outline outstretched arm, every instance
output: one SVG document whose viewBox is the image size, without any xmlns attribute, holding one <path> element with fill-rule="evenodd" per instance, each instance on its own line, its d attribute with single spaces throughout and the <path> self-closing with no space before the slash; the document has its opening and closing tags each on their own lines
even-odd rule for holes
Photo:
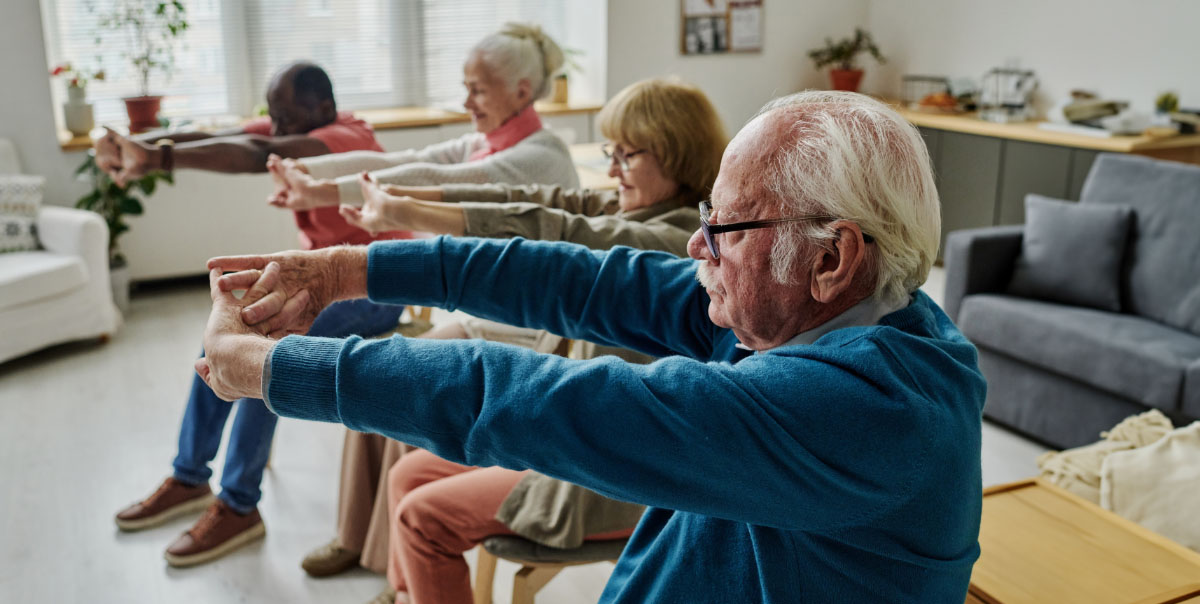
<svg viewBox="0 0 1200 604">
<path fill-rule="evenodd" d="M 275 255 L 213 258 L 208 267 L 229 271 L 262 270 L 273 260 L 282 266 L 284 296 L 272 302 L 247 307 L 243 318 L 250 324 L 269 322 L 261 331 L 303 333 L 319 311 L 334 300 L 364 296 L 380 302 L 463 309 L 473 315 L 512 325 L 543 329 L 559 335 L 633 349 L 654 356 L 681 354 L 697 358 L 711 358 L 719 330 L 707 318 L 708 296 L 694 279 L 694 262 L 658 252 L 642 252 L 621 246 L 607 252 L 594 252 L 582 246 L 560 242 L 502 241 L 443 237 L 434 239 L 378 242 L 368 247 L 342 247 L 310 252 L 289 252 Z M 301 316 L 279 312 L 283 300 L 302 291 L 314 294 Z M 244 287 L 254 282 L 236 274 L 221 278 L 227 292 L 236 283 Z"/>
<path fill-rule="evenodd" d="M 904 504 L 912 474 L 929 448 L 916 416 L 899 404 L 830 405 L 837 392 L 866 382 L 859 367 L 839 367 L 820 360 L 748 358 L 735 366 L 674 357 L 643 367 L 610 357 L 589 361 L 575 361 L 479 341 L 436 342 L 398 337 L 382 340 L 289 337 L 279 342 L 271 354 L 271 372 L 264 398 L 280 416 L 341 423 L 355 430 L 379 433 L 429 450 L 461 464 L 536 470 L 621 500 L 781 528 L 836 528 L 885 508 Z M 870 446 L 846 446 L 857 442 L 897 442 L 908 457 L 879 465 Z M 414 371 L 415 367 L 438 367 L 438 372 Z"/>
<path fill-rule="evenodd" d="M 266 172 L 267 157 L 273 154 L 288 158 L 308 157 L 329 154 L 329 148 L 319 139 L 305 135 L 273 136 L 244 134 L 179 144 L 174 147 L 174 163 L 176 168 L 187 168 L 232 173 Z"/>
<path fill-rule="evenodd" d="M 302 164 L 307 172 L 317 179 L 332 179 L 343 176 L 353 177 L 361 171 L 375 171 L 411 163 L 453 164 L 465 161 L 470 150 L 475 135 L 468 135 L 434 144 L 421 149 L 412 149 L 394 152 L 352 151 L 303 160 Z"/>
<path fill-rule="evenodd" d="M 695 262 L 659 252 L 644 252 L 621 246 L 603 253 L 570 243 L 521 240 L 494 240 L 444 237 L 424 240 L 379 242 L 368 247 L 368 294 L 372 300 L 396 304 L 413 304 L 463 310 L 473 315 L 512 325 L 542 329 L 561 336 L 627 348 L 657 357 L 680 354 L 698 358 L 710 358 L 718 328 L 707 318 L 708 297 L 695 279 Z"/>
<path fill-rule="evenodd" d="M 328 153 L 328 147 L 318 139 L 302 135 L 273 137 L 253 134 L 236 134 L 225 136 L 214 136 L 174 145 L 170 151 L 136 138 L 122 136 L 110 130 L 96 143 L 97 163 L 102 169 L 110 173 L 116 182 L 122 185 L 142 177 L 151 170 L 183 168 L 232 173 L 266 172 L 268 155 L 277 154 L 287 157 L 302 157 Z M 171 162 L 166 161 L 166 153 L 171 153 Z"/>
</svg>

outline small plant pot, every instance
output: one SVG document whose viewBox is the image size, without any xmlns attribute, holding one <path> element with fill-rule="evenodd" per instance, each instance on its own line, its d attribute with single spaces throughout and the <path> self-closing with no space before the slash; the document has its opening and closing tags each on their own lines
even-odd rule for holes
<svg viewBox="0 0 1200 604">
<path fill-rule="evenodd" d="M 64 125 L 68 131 L 77 136 L 85 136 L 94 128 L 93 110 L 92 104 L 86 102 L 85 90 L 80 87 L 67 87 L 68 99 L 63 105 Z"/>
<path fill-rule="evenodd" d="M 129 266 L 125 263 L 110 266 L 110 282 L 114 303 L 123 314 L 127 314 L 130 309 L 130 298 L 131 272 Z"/>
<path fill-rule="evenodd" d="M 556 77 L 554 80 L 552 100 L 553 103 L 566 104 L 568 101 L 568 78 Z"/>
<path fill-rule="evenodd" d="M 830 76 L 833 90 L 857 92 L 864 72 L 860 69 L 847 70 L 841 69 L 830 69 Z"/>
<path fill-rule="evenodd" d="M 158 115 L 162 98 L 161 96 L 140 96 L 123 98 L 130 121 L 130 133 L 142 132 L 153 129 L 159 126 Z"/>
</svg>

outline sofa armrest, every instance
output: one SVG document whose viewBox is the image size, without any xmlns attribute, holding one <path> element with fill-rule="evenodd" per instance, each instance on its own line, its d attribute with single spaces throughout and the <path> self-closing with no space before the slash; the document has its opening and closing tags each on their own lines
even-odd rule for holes
<svg viewBox="0 0 1200 604">
<path fill-rule="evenodd" d="M 36 223 L 38 232 L 38 238 L 44 248 L 56 253 L 81 257 L 88 271 L 89 279 L 93 284 L 101 284 L 106 290 L 109 286 L 108 229 L 102 218 L 93 212 L 58 206 L 44 205 L 40 209 Z"/>
<path fill-rule="evenodd" d="M 1024 226 L 1019 224 L 953 231 L 947 236 L 944 264 L 946 279 L 944 294 L 944 309 L 952 320 L 956 320 L 963 298 L 969 294 L 1003 291 L 1011 278 L 1014 263 L 1020 252 Z"/>
</svg>

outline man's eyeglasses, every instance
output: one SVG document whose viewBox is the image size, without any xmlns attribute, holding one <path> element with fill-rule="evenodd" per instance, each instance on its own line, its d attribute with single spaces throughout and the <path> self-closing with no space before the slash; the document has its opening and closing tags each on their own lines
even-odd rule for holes
<svg viewBox="0 0 1200 604">
<path fill-rule="evenodd" d="M 702 235 L 714 259 L 718 259 L 720 255 L 715 235 L 721 233 L 769 227 L 783 223 L 810 221 L 817 222 L 840 220 L 835 216 L 814 214 L 805 216 L 740 222 L 714 225 L 709 222 L 712 211 L 711 201 L 705 200 L 699 204 L 701 228 Z M 872 243 L 874 238 L 863 232 L 863 239 L 865 243 Z"/>
<path fill-rule="evenodd" d="M 633 157 L 639 154 L 647 152 L 645 149 L 641 150 L 627 151 L 615 146 L 611 143 L 605 143 L 601 148 L 603 154 L 610 163 L 615 158 L 622 172 L 629 172 L 629 158 Z"/>
</svg>

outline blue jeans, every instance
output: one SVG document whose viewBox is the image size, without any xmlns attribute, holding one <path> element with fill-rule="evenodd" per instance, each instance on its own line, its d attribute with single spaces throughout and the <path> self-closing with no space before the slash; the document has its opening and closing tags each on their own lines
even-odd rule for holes
<svg viewBox="0 0 1200 604">
<path fill-rule="evenodd" d="M 260 483 L 269 455 L 277 417 L 267 409 L 262 400 L 245 398 L 237 401 L 238 410 L 232 429 L 221 480 L 220 498 L 236 511 L 244 514 L 254 509 L 261 497 Z M 178 454 L 173 463 L 175 479 L 188 484 L 206 483 L 213 473 L 208 465 L 215 457 L 219 447 L 224 426 L 232 407 L 231 403 L 219 399 L 197 374 L 194 378 L 180 432 Z M 395 328 L 404 306 L 376 304 L 366 299 L 335 302 L 325 309 L 315 320 L 307 335 L 340 338 L 353 335 L 373 336 Z"/>
</svg>

